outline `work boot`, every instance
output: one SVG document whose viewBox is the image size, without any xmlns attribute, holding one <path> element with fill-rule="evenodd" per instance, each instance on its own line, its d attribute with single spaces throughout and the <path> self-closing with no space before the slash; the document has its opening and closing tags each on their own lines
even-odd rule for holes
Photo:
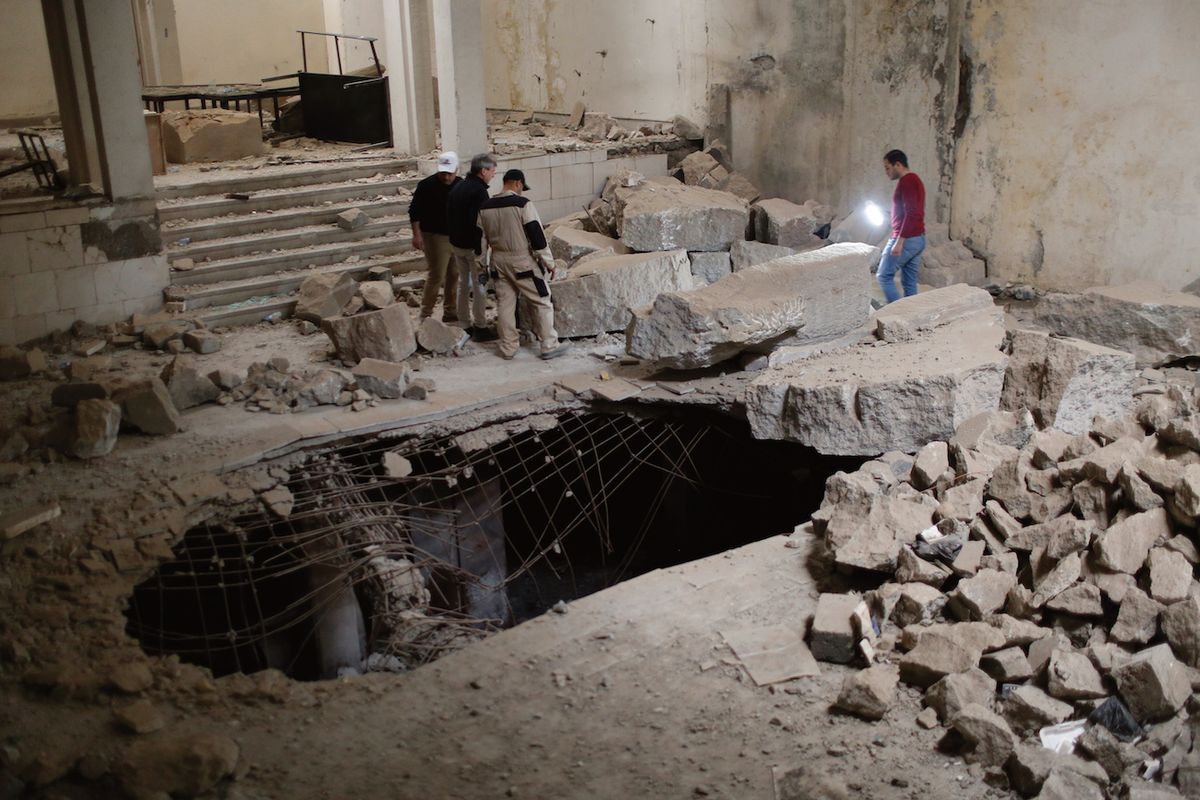
<svg viewBox="0 0 1200 800">
<path fill-rule="evenodd" d="M 539 355 L 542 360 L 548 360 L 556 358 L 568 352 L 571 348 L 570 344 L 566 342 L 562 342 L 556 347 Z"/>
</svg>

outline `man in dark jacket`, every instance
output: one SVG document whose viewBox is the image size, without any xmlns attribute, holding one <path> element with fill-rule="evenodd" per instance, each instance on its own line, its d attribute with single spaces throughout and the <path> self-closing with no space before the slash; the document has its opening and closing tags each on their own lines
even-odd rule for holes
<svg viewBox="0 0 1200 800">
<path fill-rule="evenodd" d="M 454 152 L 444 152 L 438 158 L 437 171 L 419 182 L 415 188 L 409 208 L 413 246 L 424 253 L 427 269 L 421 308 L 421 320 L 430 317 L 444 286 L 444 296 L 442 320 L 448 323 L 457 321 L 457 297 L 458 279 L 455 265 L 452 261 L 447 213 L 447 199 L 454 185 L 463 182 L 457 177 L 458 159 Z"/>
<path fill-rule="evenodd" d="M 487 153 L 472 157 L 469 175 L 454 186 L 449 195 L 447 213 L 452 259 L 456 267 L 459 282 L 457 300 L 457 313 L 462 323 L 469 323 L 468 331 L 476 341 L 491 341 L 496 339 L 496 333 L 487 327 L 486 310 L 486 292 L 477 272 L 476 253 L 480 243 L 477 221 L 480 208 L 488 198 L 488 186 L 496 171 L 496 160 Z"/>
</svg>

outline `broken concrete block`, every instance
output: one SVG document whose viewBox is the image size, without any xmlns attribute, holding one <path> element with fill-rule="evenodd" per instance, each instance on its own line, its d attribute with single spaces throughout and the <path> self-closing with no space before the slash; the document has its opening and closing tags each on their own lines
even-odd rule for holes
<svg viewBox="0 0 1200 800">
<path fill-rule="evenodd" d="M 185 410 L 209 402 L 215 401 L 220 394 L 220 390 L 208 377 L 201 373 L 192 357 L 183 355 L 174 357 L 163 369 L 159 377 L 167 388 L 176 409 Z"/>
<path fill-rule="evenodd" d="M 122 419 L 127 425 L 148 434 L 165 435 L 176 433 L 181 429 L 181 420 L 178 412 L 165 385 L 159 377 L 153 377 L 148 379 L 137 381 L 121 388 L 114 394 L 113 401 L 121 405 L 122 411 Z"/>
<path fill-rule="evenodd" d="M 430 317 L 421 321 L 416 333 L 417 342 L 421 348 L 435 354 L 447 354 L 464 345 L 470 338 L 464 329 Z"/>
<path fill-rule="evenodd" d="M 121 407 L 106 399 L 84 399 L 75 406 L 74 417 L 74 429 L 70 447 L 71 454 L 78 458 L 87 459 L 108 455 L 114 448 L 118 437 L 121 418 Z"/>
<path fill-rule="evenodd" d="M 926 688 L 945 676 L 966 671 L 976 666 L 980 656 L 979 651 L 969 651 L 948 638 L 937 636 L 922 637 L 917 646 L 900 658 L 900 675 L 902 680 L 909 684 Z"/>
<path fill-rule="evenodd" d="M 1094 781 L 1085 776 L 1072 771 L 1060 769 L 1052 769 L 1042 785 L 1038 796 L 1039 800 L 1105 800 L 1106 795 L 1102 788 Z"/>
<path fill-rule="evenodd" d="M 1008 573 L 985 569 L 978 572 L 975 576 L 961 581 L 950 596 L 950 607 L 961 619 L 983 620 L 1003 608 L 1009 591 L 1016 583 L 1016 577 Z"/>
<path fill-rule="evenodd" d="M 999 683 L 1017 683 L 1028 679 L 1033 676 L 1032 668 L 1020 647 L 1011 647 L 985 654 L 980 659 L 980 668 L 987 673 Z"/>
<path fill-rule="evenodd" d="M 169 162 L 179 164 L 220 161 L 232 161 L 263 152 L 261 124 L 256 114 L 218 109 L 199 110 L 168 110 L 161 113 L 164 148 Z"/>
<path fill-rule="evenodd" d="M 717 188 L 721 191 L 732 194 L 750 203 L 758 200 L 761 195 L 761 189 L 739 172 L 732 172 L 718 183 Z"/>
<path fill-rule="evenodd" d="M 341 373 L 325 369 L 316 372 L 308 377 L 299 387 L 296 391 L 299 399 L 313 405 L 334 405 L 346 384 L 346 380 Z"/>
<path fill-rule="evenodd" d="M 385 361 L 400 362 L 416 351 L 417 344 L 408 308 L 401 304 L 394 304 L 383 309 L 359 314 L 352 317 L 332 317 L 321 320 L 322 328 L 332 341 L 341 360 L 350 363 L 356 363 L 365 358 L 374 358 Z"/>
<path fill-rule="evenodd" d="M 1163 506 L 1164 500 L 1139 473 L 1136 467 L 1131 463 L 1127 462 L 1123 467 L 1118 478 L 1120 488 L 1124 497 L 1132 507 L 1140 511 L 1145 511 Z"/>
<path fill-rule="evenodd" d="M 362 360 L 351 372 L 359 387 L 377 397 L 385 399 L 400 399 L 407 387 L 410 371 L 407 365 L 367 358 Z"/>
<path fill-rule="evenodd" d="M 691 272 L 697 286 L 714 283 L 731 273 L 730 253 L 722 252 L 692 252 L 688 254 Z"/>
<path fill-rule="evenodd" d="M 203 329 L 196 329 L 184 333 L 182 337 L 183 344 L 197 354 L 210 354 L 221 350 L 221 337 L 209 330 Z"/>
<path fill-rule="evenodd" d="M 731 268 L 735 273 L 746 268 L 796 254 L 797 251 L 793 248 L 774 245 L 753 241 L 738 240 L 733 243 L 730 250 Z"/>
<path fill-rule="evenodd" d="M 1032 744 L 1018 743 L 1005 767 L 1011 786 L 1025 797 L 1033 797 L 1039 793 L 1050 776 L 1075 775 L 1090 783 L 1094 790 L 1107 783 L 1107 775 L 1099 765 L 1072 754 L 1058 754 L 1038 743 Z M 1085 786 L 1071 785 L 1076 794 L 1054 794 L 1055 799 L 1066 800 L 1076 797 L 1103 800 L 1103 793 L 1097 794 Z M 1057 785 L 1061 785 L 1063 778 L 1057 776 L 1050 790 L 1058 793 Z"/>
<path fill-rule="evenodd" d="M 207 375 L 208 379 L 214 383 L 219 388 L 225 391 L 231 391 L 241 385 L 243 378 L 238 372 L 228 369 L 223 368 L 211 371 Z"/>
<path fill-rule="evenodd" d="M 391 305 L 395 302 L 395 296 L 391 281 L 365 281 L 358 284 L 357 293 L 362 299 L 365 307 L 372 310 L 384 308 Z"/>
<path fill-rule="evenodd" d="M 836 563 L 846 566 L 889 573 L 895 569 L 902 545 L 911 544 L 919 533 L 931 525 L 936 501 L 905 486 L 896 488 L 888 494 L 856 494 L 835 505 L 824 531 L 827 546 L 832 550 Z"/>
<path fill-rule="evenodd" d="M 964 671 L 948 674 L 938 680 L 927 689 L 924 696 L 924 703 L 935 710 L 941 720 L 947 722 L 956 716 L 965 707 L 970 704 L 989 705 L 996 691 L 995 681 L 980 669 L 972 667 Z"/>
<path fill-rule="evenodd" d="M 671 124 L 673 131 L 679 138 L 691 141 L 704 140 L 704 133 L 702 128 L 685 116 L 677 115 L 672 118 Z"/>
<path fill-rule="evenodd" d="M 299 288 L 299 295 L 293 314 L 299 318 L 319 325 L 323 319 L 340 315 L 342 309 L 357 292 L 357 283 L 348 273 L 316 273 L 304 279 Z"/>
<path fill-rule="evenodd" d="M 867 720 L 877 720 L 882 719 L 895 700 L 899 674 L 895 666 L 887 664 L 877 664 L 865 669 L 847 675 L 843 682 L 840 692 L 834 704 L 836 708 Z"/>
<path fill-rule="evenodd" d="M 1162 611 L 1160 621 L 1162 630 L 1173 651 L 1183 662 L 1192 667 L 1200 667 L 1200 599 L 1195 595 L 1191 595 L 1185 599 L 1168 607 Z"/>
<path fill-rule="evenodd" d="M 911 474 L 912 485 L 919 490 L 929 489 L 949 468 L 948 444 L 941 440 L 928 443 L 920 449 L 915 458 Z"/>
<path fill-rule="evenodd" d="M 1192 516 L 1200 515 L 1200 464 L 1188 464 L 1182 468 L 1172 488 L 1175 494 L 1175 499 L 1179 509 L 1185 514 Z"/>
<path fill-rule="evenodd" d="M 1079 617 L 1100 617 L 1104 614 L 1101 598 L 1101 590 L 1093 584 L 1087 583 L 1080 583 L 1068 588 L 1046 602 L 1045 609 L 1062 614 L 1068 614 Z"/>
<path fill-rule="evenodd" d="M 972 703 L 964 707 L 951 721 L 952 726 L 973 749 L 966 754 L 966 760 L 988 766 L 998 766 L 1004 764 L 1012 753 L 1016 740 L 1010 728 L 1003 718 L 978 703 Z"/>
<path fill-rule="evenodd" d="M 404 398 L 422 401 L 426 400 L 429 394 L 436 391 L 435 382 L 431 379 L 418 378 L 410 380 L 410 384 L 403 394 Z"/>
<path fill-rule="evenodd" d="M 1033 324 L 1057 334 L 1086 340 L 1104 346 L 1132 353 L 1139 364 L 1152 364 L 1170 356 L 1188 355 L 1195 351 L 1195 343 L 1200 340 L 1200 298 L 1190 294 L 1172 291 L 1151 282 L 1137 282 L 1125 285 L 1096 287 L 1079 294 L 1049 293 L 1033 309 Z"/>
<path fill-rule="evenodd" d="M 947 601 L 947 597 L 935 588 L 924 583 L 911 583 L 902 585 L 892 616 L 893 622 L 902 627 L 917 623 L 933 621 L 939 614 Z"/>
<path fill-rule="evenodd" d="M 1134 574 L 1142 567 L 1153 545 L 1169 538 L 1171 534 L 1170 520 L 1165 509 L 1159 508 L 1133 515 L 1112 525 L 1098 537 L 1093 549 L 1098 565 L 1113 571 Z"/>
<path fill-rule="evenodd" d="M 1003 704 L 1003 715 L 1014 729 L 1023 731 L 1036 730 L 1046 726 L 1058 724 L 1071 718 L 1074 713 L 1073 706 L 1050 696 L 1041 689 L 1031 685 L 1023 685 L 1015 688 L 1005 697 Z"/>
<path fill-rule="evenodd" d="M 673 185 L 648 181 L 635 191 L 627 193 L 618 213 L 617 228 L 621 241 L 632 250 L 644 252 L 681 249 L 689 251 L 728 251 L 733 242 L 744 239 L 750 217 L 748 204 L 736 195 L 677 183 Z"/>
<path fill-rule="evenodd" d="M 854 659 L 857 639 L 850 620 L 861 598 L 853 595 L 822 593 L 819 598 L 816 612 L 809 634 L 809 648 L 816 660 L 837 663 L 848 663 Z"/>
<path fill-rule="evenodd" d="M 1002 407 L 1008 409 L 1028 408 L 1040 417 L 1044 426 L 1053 427 L 1071 434 L 1088 433 L 1095 416 L 1121 417 L 1131 412 L 1136 363 L 1131 354 L 1076 339 L 1054 337 L 1040 331 L 1018 330 L 1010 334 L 1011 351 L 1002 399 Z"/>
<path fill-rule="evenodd" d="M 757 201 L 751 208 L 756 233 L 755 237 L 758 241 L 779 246 L 805 249 L 822 245 L 824 240 L 814 234 L 833 220 L 834 210 L 811 199 L 802 206 L 781 198 L 773 198 Z"/>
<path fill-rule="evenodd" d="M 1006 358 L 997 348 L 1004 335 L 1002 325 L 990 319 L 973 318 L 935 329 L 917 340 L 874 347 L 862 346 L 819 356 L 771 370 L 756 379 L 746 391 L 747 415 L 755 438 L 795 440 L 826 454 L 871 455 L 893 449 L 914 452 L 931 441 L 948 439 L 957 426 L 974 415 L 998 408 Z M 730 277 L 717 286 L 728 286 L 743 274 L 769 267 L 764 265 Z M 833 248 L 795 256 L 785 261 L 826 253 Z"/>
<path fill-rule="evenodd" d="M 1149 554 L 1150 576 L 1150 594 L 1155 600 L 1164 605 L 1169 605 L 1185 599 L 1190 593 L 1193 581 L 1193 572 L 1191 563 L 1180 553 L 1161 547 L 1153 547 Z"/>
<path fill-rule="evenodd" d="M 1142 651 L 1136 655 L 1127 663 L 1115 668 L 1112 672 L 1122 698 L 1139 722 L 1153 722 L 1170 717 L 1181 709 L 1191 694 L 1191 685 L 1186 669 L 1175 658 L 1169 645 L 1161 644 Z"/>
<path fill-rule="evenodd" d="M 1050 631 L 1034 622 L 1027 620 L 1018 619 L 1008 614 L 996 614 L 988 617 L 987 622 L 1002 634 L 1005 646 L 1027 646 L 1050 635 Z"/>
<path fill-rule="evenodd" d="M 678 166 L 682 174 L 682 181 L 688 185 L 699 185 L 702 179 L 720 166 L 719 162 L 708 153 L 701 151 L 697 151 L 690 154 L 681 161 Z"/>
<path fill-rule="evenodd" d="M 556 331 L 563 337 L 591 336 L 610 331 L 624 331 L 630 323 L 631 311 L 654 302 L 660 294 L 686 291 L 693 286 L 689 260 L 684 250 L 597 257 L 575 268 L 567 279 L 552 283 L 551 293 Z"/>
<path fill-rule="evenodd" d="M 1081 480 L 1088 479 L 1111 486 L 1116 483 L 1118 475 L 1126 462 L 1140 459 L 1145 453 L 1145 443 L 1137 438 L 1130 437 L 1120 439 L 1108 445 L 1091 451 L 1084 455 L 1059 463 L 1059 477 L 1062 484 L 1071 485 Z"/>
<path fill-rule="evenodd" d="M 1119 609 L 1115 624 L 1109 630 L 1109 637 L 1115 641 L 1130 644 L 1140 644 L 1148 642 L 1157 632 L 1160 607 L 1158 603 L 1139 589 L 1132 587 L 1126 592 Z"/>
<path fill-rule="evenodd" d="M 336 218 L 336 224 L 345 231 L 354 231 L 366 226 L 371 221 L 371 217 L 359 208 L 354 208 L 339 213 Z"/>
<path fill-rule="evenodd" d="M 154 323 L 146 326 L 142 334 L 143 340 L 146 345 L 154 349 L 164 349 L 170 341 L 180 339 L 185 332 L 193 329 L 195 325 L 192 321 L 179 319 Z"/>
<path fill-rule="evenodd" d="M 973 539 L 964 543 L 959 553 L 951 564 L 951 568 L 954 574 L 960 577 L 969 577 L 974 575 L 980 567 L 981 560 L 984 554 L 985 542 L 977 539 Z M 941 506 L 938 507 L 940 514 Z"/>
<path fill-rule="evenodd" d="M 1074 700 L 1103 697 L 1107 695 L 1100 676 L 1086 655 L 1070 650 L 1056 649 L 1051 653 L 1047 666 L 1047 690 L 1051 696 L 1064 700 Z"/>
<path fill-rule="evenodd" d="M 904 627 L 901 637 L 901 647 L 911 651 L 927 638 L 936 637 L 944 638 L 976 656 L 984 652 L 1002 648 L 1004 644 L 1002 634 L 992 626 L 984 622 L 962 622 L 950 623 L 937 622 L 930 624 L 915 624 Z"/>
<path fill-rule="evenodd" d="M 1079 579 L 1081 572 L 1082 559 L 1078 553 L 1072 553 L 1062 557 L 1048 572 L 1039 577 L 1035 576 L 1034 585 L 1035 591 L 1030 604 L 1035 608 L 1039 608 L 1058 596 L 1074 584 Z"/>
<path fill-rule="evenodd" d="M 620 240 L 598 233 L 560 226 L 555 229 L 548 244 L 555 260 L 562 260 L 571 264 L 586 255 L 611 250 L 613 255 L 621 255 L 630 253 L 630 249 Z"/>
<path fill-rule="evenodd" d="M 667 292 L 657 295 L 649 308 L 637 308 L 627 331 L 627 352 L 662 367 L 692 369 L 720 362 L 751 346 L 778 339 L 796 330 L 804 340 L 815 341 L 851 330 L 866 320 L 867 308 L 863 302 L 870 277 L 865 267 L 869 250 L 859 245 L 841 245 L 804 253 L 741 270 L 715 284 L 688 292 Z M 876 453 L 893 448 L 882 447 Z"/>
<path fill-rule="evenodd" d="M 963 319 L 981 314 L 991 316 L 1002 313 L 989 293 L 982 289 L 959 284 L 903 298 L 876 311 L 874 316 L 877 338 L 886 341 L 909 341 L 925 331 Z"/>
<path fill-rule="evenodd" d="M 936 588 L 941 586 L 951 574 L 949 570 L 941 565 L 927 561 L 916 555 L 909 546 L 903 545 L 898 554 L 895 575 L 896 580 L 903 583 L 920 582 Z"/>
<path fill-rule="evenodd" d="M 942 494 L 942 499 L 937 512 L 938 519 L 954 519 L 964 522 L 969 522 L 976 518 L 983 510 L 983 496 L 987 482 L 986 478 L 980 477 L 948 487 Z"/>
</svg>

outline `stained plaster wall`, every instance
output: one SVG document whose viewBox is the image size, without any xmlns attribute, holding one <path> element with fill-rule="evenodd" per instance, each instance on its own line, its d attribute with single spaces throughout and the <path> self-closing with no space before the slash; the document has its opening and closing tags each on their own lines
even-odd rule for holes
<svg viewBox="0 0 1200 800">
<path fill-rule="evenodd" d="M 39 121 L 57 114 L 57 103 L 40 0 L 5 0 L 3 7 L 4 20 L 0 25 L 0 51 L 6 54 L 3 77 L 0 81 L 0 121 L 19 124 Z"/>
<path fill-rule="evenodd" d="M 1077 7 L 1037 0 L 973 0 L 969 8 L 964 51 L 974 65 L 970 91 L 971 117 L 958 144 L 952 230 L 987 258 L 994 274 L 1047 286 L 1075 288 L 1150 279 L 1177 289 L 1200 277 L 1200 157 L 1200 48 L 1195 44 L 1200 25 L 1200 3 L 1184 0 L 1156 0 L 1135 5 L 1102 1 Z"/>
<path fill-rule="evenodd" d="M 867 199 L 888 200 L 892 187 L 883 176 L 879 156 L 890 147 L 904 148 L 929 190 L 929 214 L 988 260 L 990 275 L 1051 288 L 1074 288 L 1150 277 L 1176 289 L 1199 277 L 1200 160 L 1193 153 L 1200 134 L 1200 51 L 1193 42 L 1200 25 L 1200 4 L 1189 0 L 1155 0 L 1135 5 L 1105 0 L 1083 5 L 1035 0 L 633 0 L 584 4 L 555 0 L 483 0 L 484 26 L 495 39 L 486 51 L 488 106 L 569 111 L 576 100 L 612 115 L 664 119 L 679 112 L 707 124 L 710 87 L 730 87 L 728 139 L 736 166 L 771 195 L 824 201 L 846 213 Z"/>
</svg>

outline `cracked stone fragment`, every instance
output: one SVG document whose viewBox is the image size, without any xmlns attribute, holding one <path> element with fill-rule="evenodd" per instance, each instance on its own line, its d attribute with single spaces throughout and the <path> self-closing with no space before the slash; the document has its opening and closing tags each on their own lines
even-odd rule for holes
<svg viewBox="0 0 1200 800">
<path fill-rule="evenodd" d="M 1129 662 L 1114 669 L 1113 674 L 1122 698 L 1139 722 L 1151 722 L 1167 718 L 1175 714 L 1187 700 L 1191 693 L 1191 684 L 1186 670 L 1175 658 L 1169 645 L 1161 644 L 1138 653 Z"/>
<path fill-rule="evenodd" d="M 980 570 L 974 577 L 961 581 L 958 586 L 951 594 L 951 607 L 962 619 L 983 620 L 1003 607 L 1009 591 L 1017 581 L 1014 575 L 994 570 Z"/>
<path fill-rule="evenodd" d="M 1104 697 L 1108 694 L 1103 685 L 1101 677 L 1086 655 L 1077 652 L 1058 649 L 1053 651 L 1049 659 L 1047 688 L 1050 695 L 1063 700 L 1073 700 Z"/>
<path fill-rule="evenodd" d="M 837 708 L 868 720 L 877 720 L 882 719 L 895 700 L 897 683 L 899 675 L 896 666 L 887 664 L 877 664 L 846 676 L 835 704 Z"/>
</svg>

